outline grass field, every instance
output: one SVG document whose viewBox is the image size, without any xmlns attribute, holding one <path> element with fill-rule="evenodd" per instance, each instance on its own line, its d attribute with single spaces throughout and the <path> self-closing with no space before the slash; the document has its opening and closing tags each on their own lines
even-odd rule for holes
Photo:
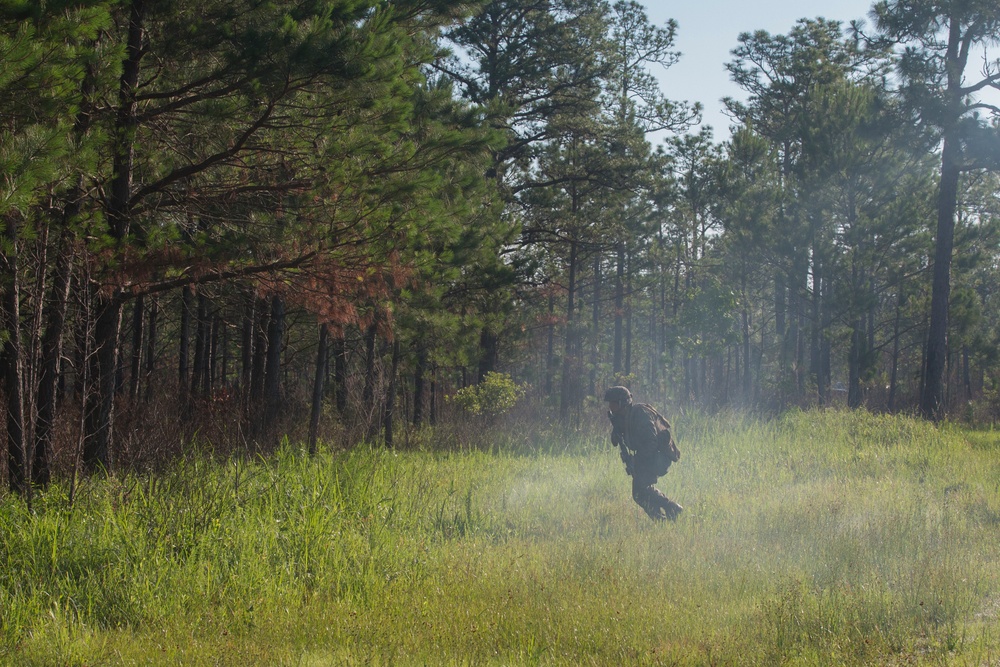
<svg viewBox="0 0 1000 667">
<path fill-rule="evenodd" d="M 0 501 L 0 663 L 14 665 L 773 665 L 999 665 L 1000 644 L 1000 435 L 864 413 L 805 412 L 766 422 L 737 415 L 675 417 L 682 457 L 659 486 L 688 508 L 677 523 L 654 524 L 634 505 L 618 455 L 607 445 L 604 425 L 589 438 L 549 435 L 542 446 L 484 451 L 445 451 L 440 445 L 395 452 L 363 448 L 310 458 L 289 446 L 272 459 L 214 462 L 194 456 L 161 476 L 87 481 L 72 507 L 59 487 L 37 500 L 32 514 L 13 497 Z"/>
</svg>

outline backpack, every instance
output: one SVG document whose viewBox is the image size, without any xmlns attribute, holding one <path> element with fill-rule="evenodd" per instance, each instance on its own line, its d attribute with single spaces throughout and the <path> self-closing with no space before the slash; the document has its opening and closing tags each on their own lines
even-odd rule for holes
<svg viewBox="0 0 1000 667">
<path fill-rule="evenodd" d="M 670 422 L 651 406 L 645 404 L 645 410 L 650 417 L 656 431 L 656 443 L 657 447 L 656 458 L 656 472 L 661 475 L 665 473 L 669 466 L 680 459 L 680 452 L 672 438 Z"/>
</svg>

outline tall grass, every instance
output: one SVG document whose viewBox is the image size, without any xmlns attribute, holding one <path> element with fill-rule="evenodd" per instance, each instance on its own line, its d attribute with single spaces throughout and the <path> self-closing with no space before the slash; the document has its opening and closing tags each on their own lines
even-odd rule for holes
<svg viewBox="0 0 1000 667">
<path fill-rule="evenodd" d="M 309 458 L 290 445 L 270 459 L 215 462 L 193 456 L 157 477 L 124 477 L 90 482 L 71 507 L 64 491 L 55 487 L 39 499 L 31 515 L 15 498 L 0 502 L 0 662 L 13 665 L 396 665 L 400 664 L 731 665 L 996 664 L 1000 657 L 1000 587 L 996 565 L 1000 552 L 1000 436 L 863 413 L 806 412 L 766 422 L 735 414 L 712 418 L 690 414 L 674 420 L 684 457 L 659 485 L 688 508 L 676 524 L 654 524 L 632 503 L 627 479 L 603 432 L 581 437 L 544 430 L 551 442 L 491 450 L 448 451 L 438 443 L 402 452 L 363 448 Z M 523 426 L 506 441 L 529 439 Z"/>
</svg>

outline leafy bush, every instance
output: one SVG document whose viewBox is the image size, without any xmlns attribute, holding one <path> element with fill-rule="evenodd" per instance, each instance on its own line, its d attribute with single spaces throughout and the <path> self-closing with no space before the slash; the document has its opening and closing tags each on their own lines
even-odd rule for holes
<svg viewBox="0 0 1000 667">
<path fill-rule="evenodd" d="M 470 414 L 497 417 L 511 410 L 524 395 L 526 391 L 526 384 L 518 384 L 508 375 L 504 373 L 488 372 L 481 383 L 458 390 L 454 395 L 447 396 L 447 400 L 454 403 Z"/>
</svg>

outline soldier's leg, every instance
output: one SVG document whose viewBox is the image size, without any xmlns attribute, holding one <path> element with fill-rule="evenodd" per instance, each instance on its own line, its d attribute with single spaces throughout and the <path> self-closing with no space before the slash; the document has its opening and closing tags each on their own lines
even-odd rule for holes
<svg viewBox="0 0 1000 667">
<path fill-rule="evenodd" d="M 663 519 L 675 520 L 683 509 L 679 504 L 669 499 L 654 486 L 657 480 L 655 454 L 651 451 L 637 452 L 634 463 L 632 492 L 634 501 L 651 517 L 658 520 Z"/>
<path fill-rule="evenodd" d="M 654 520 L 668 519 L 674 521 L 683 509 L 681 505 L 670 499 L 654 486 L 656 478 L 645 475 L 640 474 L 633 476 L 632 493 L 634 501 Z"/>
<path fill-rule="evenodd" d="M 662 503 L 660 498 L 662 495 L 654 486 L 656 479 L 646 474 L 637 473 L 633 475 L 632 486 L 632 495 L 633 499 L 646 513 L 649 516 L 655 520 L 660 520 L 666 518 Z"/>
</svg>

